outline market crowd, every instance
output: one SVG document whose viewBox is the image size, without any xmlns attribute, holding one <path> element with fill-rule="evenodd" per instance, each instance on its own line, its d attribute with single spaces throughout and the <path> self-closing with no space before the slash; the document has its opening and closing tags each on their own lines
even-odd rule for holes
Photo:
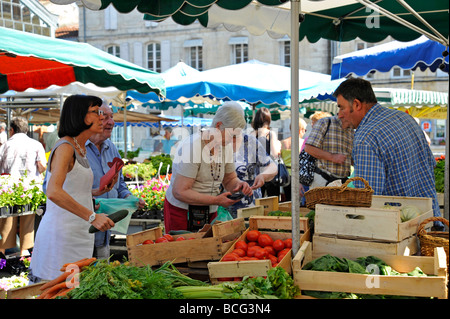
<svg viewBox="0 0 450 319">
<path fill-rule="evenodd" d="M 292 154 L 292 136 L 280 141 L 277 132 L 272 128 L 270 110 L 261 108 L 256 112 L 250 130 L 246 130 L 246 123 L 242 106 L 236 102 L 225 102 L 217 111 L 210 126 L 188 136 L 174 146 L 172 174 L 169 188 L 166 192 L 164 206 L 164 231 L 186 230 L 197 231 L 207 224 L 225 218 L 236 218 L 238 210 L 255 204 L 255 199 L 267 196 L 275 196 L 288 201 L 294 196 L 300 196 L 304 205 L 304 193 L 308 190 L 333 184 L 341 184 L 353 176 L 363 177 L 374 190 L 374 195 L 383 195 L 432 198 L 434 216 L 440 216 L 434 180 L 434 167 L 436 163 L 425 136 L 416 121 L 406 113 L 381 106 L 377 101 L 370 82 L 355 77 L 343 82 L 334 93 L 340 111 L 334 116 L 325 112 L 318 112 L 310 117 L 311 129 L 303 118 L 299 123 L 299 159 L 306 154 L 315 164 L 309 181 L 300 184 L 300 194 L 291 194 L 291 159 L 298 156 Z M 47 197 L 46 210 L 34 237 L 34 215 L 0 218 L 0 252 L 16 246 L 17 223 L 20 223 L 19 243 L 21 254 L 31 248 L 30 281 L 49 280 L 59 276 L 62 264 L 90 257 L 109 258 L 109 236 L 115 224 L 99 207 L 113 201 L 117 207 L 128 207 L 130 211 L 144 207 L 145 202 L 130 193 L 120 170 L 101 188 L 101 179 L 109 170 L 109 164 L 120 154 L 110 139 L 114 124 L 111 109 L 96 96 L 72 95 L 64 101 L 55 141 L 47 161 L 43 145 L 27 136 L 28 123 L 23 117 L 15 117 L 11 121 L 7 140 L 4 125 L 0 126 L 0 173 L 23 176 L 32 176 L 43 182 L 43 188 Z M 94 234 L 87 231 L 92 224 L 99 231 Z M 365 187 L 362 183 L 355 181 L 352 187 Z M 439 221 L 433 225 L 439 230 L 444 227 Z M 308 173 L 300 167 L 300 174 Z"/>
</svg>

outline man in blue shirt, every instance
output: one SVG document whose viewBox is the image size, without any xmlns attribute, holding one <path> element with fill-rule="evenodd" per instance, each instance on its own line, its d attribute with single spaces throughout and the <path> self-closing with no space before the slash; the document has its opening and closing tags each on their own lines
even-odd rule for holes
<svg viewBox="0 0 450 319">
<path fill-rule="evenodd" d="M 114 122 L 112 110 L 107 105 L 103 104 L 99 109 L 104 111 L 103 129 L 103 133 L 93 135 L 86 143 L 87 156 L 89 163 L 94 175 L 93 188 L 98 188 L 100 184 L 100 179 L 109 169 L 108 162 L 112 162 L 115 157 L 121 157 L 116 147 L 110 139 L 115 122 Z M 109 258 L 110 254 L 109 241 L 110 241 L 111 231 L 109 230 L 105 232 L 96 232 L 95 234 L 94 257 L 101 258 Z M 131 193 L 124 180 L 122 172 L 119 172 L 118 181 L 110 191 L 96 198 L 126 198 L 131 195 Z M 143 208 L 146 202 L 139 198 L 139 208 Z"/>
<path fill-rule="evenodd" d="M 373 189 L 375 195 L 382 195 L 431 198 L 433 202 L 433 210 L 434 216 L 441 216 L 435 187 L 434 170 L 436 163 L 431 150 L 421 129 L 413 117 L 404 112 L 384 107 L 378 103 L 372 88 L 370 82 L 359 78 L 352 78 L 345 81 L 335 90 L 334 95 L 337 99 L 339 110 L 338 115 L 342 122 L 347 124 L 356 129 L 354 138 L 352 155 L 354 163 L 354 175 L 364 178 Z M 442 230 L 444 225 L 440 222 L 435 222 L 434 225 L 437 230 Z M 354 186 L 359 187 L 363 186 L 361 182 L 356 181 Z"/>
</svg>

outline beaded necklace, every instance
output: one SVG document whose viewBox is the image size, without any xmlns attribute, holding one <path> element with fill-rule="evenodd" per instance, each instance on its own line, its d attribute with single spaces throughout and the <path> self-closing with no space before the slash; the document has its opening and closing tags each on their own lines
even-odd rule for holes
<svg viewBox="0 0 450 319">
<path fill-rule="evenodd" d="M 86 157 L 86 150 L 82 150 L 82 149 L 78 142 L 77 141 L 77 140 L 74 136 L 73 139 L 75 143 L 76 148 L 78 149 L 83 157 Z"/>
</svg>

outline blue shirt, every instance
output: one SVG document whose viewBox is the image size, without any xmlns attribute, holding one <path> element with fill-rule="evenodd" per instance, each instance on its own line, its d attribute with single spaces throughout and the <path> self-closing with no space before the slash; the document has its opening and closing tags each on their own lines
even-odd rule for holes
<svg viewBox="0 0 450 319">
<path fill-rule="evenodd" d="M 112 162 L 115 157 L 121 157 L 115 145 L 108 139 L 103 142 L 101 149 L 101 154 L 97 148 L 89 139 L 86 143 L 87 157 L 94 176 L 93 185 L 94 189 L 99 187 L 100 183 L 100 179 L 103 175 L 107 173 L 109 169 L 108 162 Z M 126 184 L 123 175 L 120 171 L 118 182 L 114 186 L 112 190 L 101 195 L 96 197 L 101 198 L 124 198 L 131 193 Z"/>
<path fill-rule="evenodd" d="M 374 195 L 417 197 L 423 197 L 432 198 L 434 216 L 441 216 L 435 187 L 434 169 L 436 162 L 430 148 L 420 127 L 412 116 L 404 112 L 384 107 L 377 103 L 367 113 L 356 130 L 354 140 L 352 156 L 353 155 L 355 175 L 364 178 L 374 190 Z M 364 187 L 360 181 L 354 181 L 356 187 Z"/>
</svg>

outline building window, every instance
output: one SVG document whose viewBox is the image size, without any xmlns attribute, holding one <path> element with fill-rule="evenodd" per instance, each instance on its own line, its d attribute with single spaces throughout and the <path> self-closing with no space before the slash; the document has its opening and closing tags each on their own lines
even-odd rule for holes
<svg viewBox="0 0 450 319">
<path fill-rule="evenodd" d="M 50 36 L 51 30 L 49 25 L 42 20 L 18 0 L 0 0 L 0 25 L 5 27 L 27 32 L 48 36 Z"/>
<path fill-rule="evenodd" d="M 120 46 L 114 45 L 110 45 L 112 46 L 108 46 L 106 51 L 110 54 L 120 58 Z"/>
<path fill-rule="evenodd" d="M 147 46 L 147 68 L 151 70 L 156 72 L 161 73 L 161 47 L 160 43 L 152 43 Z"/>
<path fill-rule="evenodd" d="M 200 71 L 204 70 L 203 69 L 203 43 L 202 39 L 192 39 L 184 41 L 183 47 L 185 48 L 186 52 L 186 60 L 188 64 L 189 65 L 194 68 Z"/>
<path fill-rule="evenodd" d="M 281 65 L 288 67 L 292 66 L 291 65 L 290 45 L 290 42 L 289 40 L 287 41 L 281 41 Z"/>
<path fill-rule="evenodd" d="M 248 61 L 248 38 L 246 37 L 231 37 L 228 43 L 231 47 L 231 64 L 235 64 L 242 63 Z"/>
<path fill-rule="evenodd" d="M 411 70 L 401 69 L 403 68 L 397 67 L 393 67 L 391 70 L 391 77 L 394 78 L 403 78 L 410 77 L 411 75 Z"/>
</svg>

